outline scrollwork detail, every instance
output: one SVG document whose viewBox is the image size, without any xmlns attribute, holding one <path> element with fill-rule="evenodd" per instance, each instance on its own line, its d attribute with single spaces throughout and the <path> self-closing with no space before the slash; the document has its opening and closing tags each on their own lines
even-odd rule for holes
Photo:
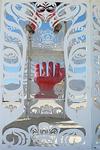
<svg viewBox="0 0 100 150">
<path fill-rule="evenodd" d="M 81 130 L 77 129 L 69 129 L 62 131 L 61 130 L 58 126 L 48 124 L 47 122 L 41 122 L 38 126 L 34 125 L 29 126 L 27 130 L 29 131 L 22 130 L 24 129 L 15 128 L 11 128 L 6 130 L 3 134 L 3 141 L 5 144 L 12 145 L 23 145 L 30 146 L 28 145 L 35 146 L 53 146 L 68 145 L 70 146 L 78 144 L 78 145 L 83 143 L 84 141 L 84 134 Z"/>
</svg>

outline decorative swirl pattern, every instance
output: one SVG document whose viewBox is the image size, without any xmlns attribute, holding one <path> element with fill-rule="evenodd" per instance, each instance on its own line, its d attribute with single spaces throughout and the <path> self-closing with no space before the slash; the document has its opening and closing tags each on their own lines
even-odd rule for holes
<svg viewBox="0 0 100 150">
<path fill-rule="evenodd" d="M 3 139 L 4 143 L 5 143 L 9 145 L 29 145 L 30 143 L 30 138 L 29 134 L 25 131 L 21 129 L 14 128 L 10 128 L 12 129 L 8 129 L 7 132 L 6 130 L 3 136 Z"/>
<path fill-rule="evenodd" d="M 18 4 L 12 3 L 6 3 L 5 5 L 5 9 L 4 28 L 4 33 L 5 37 L 4 42 L 3 48 L 4 46 L 3 53 L 3 79 L 4 83 L 3 96 L 3 101 L 10 101 L 8 102 L 14 101 L 18 101 L 20 102 L 24 100 L 23 90 L 23 86 L 24 68 L 26 59 L 26 55 L 27 41 L 26 35 L 20 22 L 23 21 L 23 22 L 26 21 L 24 17 L 22 21 L 22 17 L 20 17 L 21 13 L 20 12 L 20 16 L 18 12 L 19 9 Z M 22 11 L 24 8 L 24 6 L 22 4 Z M 22 14 L 23 14 L 23 10 L 22 12 L 21 10 Z M 17 10 L 17 14 L 16 12 Z"/>
<path fill-rule="evenodd" d="M 79 104 L 87 101 L 86 90 L 86 5 L 84 4 L 82 4 L 78 6 L 74 5 L 71 5 L 70 12 L 71 10 L 73 15 L 73 11 L 76 12 L 73 16 L 73 21 L 71 17 L 68 23 L 69 24 L 68 27 L 67 33 L 65 37 L 65 53 L 64 55 L 68 57 L 66 58 L 65 56 L 65 64 L 67 67 L 66 71 L 67 77 L 67 91 L 66 98 L 68 101 L 68 103 L 70 106 L 75 103 Z M 76 108 L 77 106 L 77 104 L 75 108 L 74 106 L 73 109 L 77 109 Z M 66 100 L 66 104 L 67 106 L 67 102 Z M 77 108 L 78 109 L 80 109 L 80 107 Z"/>
<path fill-rule="evenodd" d="M 59 23 L 64 21 L 68 21 L 71 20 L 76 17 L 79 13 L 81 9 L 81 6 L 79 5 L 74 5 L 66 3 L 61 3 L 57 8 L 56 6 L 56 11 L 55 16 L 50 19 L 50 24 L 51 28 L 53 26 L 55 26 Z"/>
<path fill-rule="evenodd" d="M 22 28 L 21 24 L 26 21 L 35 22 L 35 25 L 39 28 L 41 27 L 41 23 L 42 23 L 41 19 L 36 15 L 36 10 L 35 6 L 30 4 L 31 3 L 7 3 L 5 9 L 5 21 L 4 19 L 5 27 L 5 46 L 3 56 L 4 54 L 4 64 L 3 62 L 4 69 L 4 91 L 3 98 L 4 96 L 4 101 L 21 101 L 23 94 L 22 90 L 23 86 L 23 79 L 26 54 L 27 42 L 26 36 L 24 31 Z M 51 18 L 49 22 L 51 26 L 56 26 L 57 22 L 55 22 L 55 16 L 58 21 L 58 22 L 67 21 L 71 22 L 67 32 L 66 39 L 67 43 L 68 67 L 67 74 L 68 72 L 67 92 L 68 90 L 68 100 L 71 102 L 78 102 L 82 101 L 82 97 L 83 97 L 84 101 L 86 97 L 86 87 L 85 76 L 86 64 L 85 66 L 86 60 L 86 45 L 85 47 L 86 35 L 85 31 L 86 25 L 86 8 L 85 4 L 75 5 L 68 4 L 62 3 L 57 7 L 56 12 L 56 17 L 55 15 Z M 14 91 L 16 91 L 15 94 L 10 94 Z M 80 92 L 82 96 L 79 99 Z M 68 18 L 65 17 L 68 16 Z M 36 22 L 34 21 L 37 20 Z M 13 37 L 12 35 L 13 32 Z"/>
<path fill-rule="evenodd" d="M 21 129 L 17 128 L 11 128 L 6 130 L 3 135 L 3 141 L 5 144 L 12 145 L 21 145 L 42 146 L 56 146 L 65 145 L 69 145 L 69 146 L 82 144 L 84 140 L 84 134 L 81 130 L 77 129 L 70 129 L 62 131 L 61 130 L 59 127 L 52 125 L 51 125 L 46 122 L 43 122 L 39 124 L 38 127 L 35 125 L 29 126 L 28 128 L 28 132 L 25 131 Z"/>
<path fill-rule="evenodd" d="M 4 85 L 3 92 L 3 101 L 7 101 L 12 102 L 10 101 L 20 102 L 24 100 L 24 95 L 25 89 L 23 92 L 23 83 L 26 85 L 24 77 L 24 70 L 26 59 L 27 41 L 26 33 L 25 32 L 23 28 L 23 24 L 25 27 L 25 25 L 27 21 L 34 22 L 37 28 L 39 28 L 41 25 L 41 19 L 37 16 L 38 19 L 36 21 L 36 10 L 35 6 L 30 4 L 31 3 L 19 3 L 14 2 L 10 3 L 6 3 L 5 6 L 4 28 L 4 35 L 3 54 L 3 81 Z"/>
<path fill-rule="evenodd" d="M 63 143 L 61 144 L 69 146 L 74 145 L 78 145 L 76 144 L 81 145 L 82 144 L 84 140 L 84 136 L 83 132 L 77 129 L 68 129 L 70 130 L 66 130 L 62 132 L 61 133 L 59 137 L 59 142 L 60 144 Z"/>
<path fill-rule="evenodd" d="M 24 80 L 24 71 L 26 59 L 26 55 L 27 41 L 26 34 L 23 28 L 23 24 L 25 25 L 27 21 L 31 22 L 35 24 L 36 28 L 40 28 L 42 22 L 40 18 L 36 14 L 36 10 L 34 4 L 32 5 L 29 3 L 6 3 L 5 6 L 4 30 L 5 40 L 4 38 L 3 61 L 3 79 L 4 83 L 3 96 L 3 100 L 11 102 L 12 101 L 16 101 L 23 102 L 24 98 L 23 86 Z M 65 53 L 69 57 L 64 60 L 68 60 L 67 77 L 68 77 L 67 86 L 68 94 L 67 96 L 68 102 L 80 102 L 86 98 L 86 79 L 85 75 L 86 65 L 85 66 L 86 60 L 86 44 L 85 46 L 86 39 L 86 35 L 85 31 L 86 25 L 86 8 L 85 4 L 76 5 L 66 4 L 62 4 L 57 7 L 56 12 L 56 16 L 51 18 L 50 22 L 49 20 L 50 27 L 56 26 L 60 22 L 64 21 L 68 21 L 68 30 L 65 38 L 65 42 L 68 43 L 66 47 L 67 49 Z M 83 143 L 84 139 L 84 135 L 82 131 L 77 129 L 70 129 L 62 131 L 62 129 L 44 122 L 45 123 L 40 123 L 38 127 L 34 125 L 29 127 L 27 133 L 25 130 L 17 128 L 11 128 L 6 130 L 3 134 L 3 143 L 10 145 L 22 145 L 30 146 L 28 145 L 37 146 L 44 146 L 75 145 L 79 145 Z M 49 113 L 62 113 L 62 108 L 56 108 L 51 111 L 51 106 Z M 50 40 L 52 44 L 51 36 L 50 32 L 50 36 L 46 37 L 48 38 L 47 45 Z M 36 107 L 34 113 L 38 113 L 36 111 L 40 111 Z M 43 107 L 41 107 L 42 113 L 45 113 Z M 47 105 L 44 109 L 48 109 Z M 44 34 L 47 35 L 47 33 Z M 76 85 L 82 85 L 81 86 Z M 77 139 L 78 136 L 78 141 Z"/>
</svg>

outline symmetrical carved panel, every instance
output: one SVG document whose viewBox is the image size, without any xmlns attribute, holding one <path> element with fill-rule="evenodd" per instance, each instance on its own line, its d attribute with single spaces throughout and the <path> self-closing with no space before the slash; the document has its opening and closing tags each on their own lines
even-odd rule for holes
<svg viewBox="0 0 100 150">
<path fill-rule="evenodd" d="M 3 141 L 5 144 L 12 145 L 16 145 L 39 146 L 50 146 L 69 145 L 69 146 L 77 144 L 82 144 L 84 141 L 84 134 L 81 130 L 75 129 L 70 129 L 62 131 L 59 127 L 52 125 L 49 124 L 45 122 L 43 122 L 38 125 L 39 126 L 33 125 L 28 127 L 27 131 L 23 130 L 24 129 L 15 128 L 11 128 L 5 131 L 3 135 Z"/>
<path fill-rule="evenodd" d="M 38 1 L 39 2 L 29 2 L 5 2 L 3 8 L 4 6 L 2 25 L 3 48 L 1 50 L 2 55 L 1 68 L 1 76 L 2 84 L 1 89 L 0 110 L 4 115 L 4 120 L 0 122 L 0 143 L 11 146 L 24 146 L 31 147 L 38 146 L 40 147 L 65 146 L 71 147 L 76 145 L 81 146 L 87 144 L 86 137 L 89 137 L 88 126 L 88 118 L 82 118 L 82 112 L 88 112 L 87 81 L 87 74 L 86 70 L 88 69 L 87 60 L 88 51 L 87 48 L 87 26 L 88 6 L 86 2 L 75 3 L 69 2 L 48 2 L 46 1 L 42 3 Z M 100 71 L 99 67 L 100 63 L 99 51 L 100 45 L 100 8 L 95 5 L 93 7 L 93 16 L 92 20 L 93 26 L 93 30 L 95 31 L 93 52 L 94 70 L 95 81 L 93 81 L 94 87 L 93 99 L 96 107 L 98 109 L 100 105 L 100 83 L 99 79 Z M 100 126 L 98 122 L 95 130 L 96 142 L 100 144 Z M 81 123 L 79 117 L 83 119 Z"/>
<path fill-rule="evenodd" d="M 77 13 L 74 13 L 73 19 L 70 19 L 68 23 L 69 24 L 68 26 L 67 33 L 65 37 L 65 58 L 67 69 L 66 68 L 67 80 L 67 92 L 66 99 L 67 99 L 66 103 L 69 103 L 65 105 L 69 105 L 72 109 L 77 109 L 77 110 L 83 107 L 83 108 L 86 107 L 87 98 L 86 87 L 87 87 L 86 80 L 86 39 L 86 31 L 87 23 L 86 25 L 87 17 L 87 11 L 86 13 L 87 6 L 84 4 L 83 4 L 76 6 L 72 6 L 70 7 L 73 12 L 73 10 Z"/>
</svg>

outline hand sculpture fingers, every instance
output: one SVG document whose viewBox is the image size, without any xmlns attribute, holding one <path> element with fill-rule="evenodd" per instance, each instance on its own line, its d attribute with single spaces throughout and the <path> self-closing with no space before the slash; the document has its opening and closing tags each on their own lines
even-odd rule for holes
<svg viewBox="0 0 100 150">
<path fill-rule="evenodd" d="M 48 75 L 49 77 L 53 77 L 53 62 L 49 62 L 48 69 Z"/>
<path fill-rule="evenodd" d="M 40 65 L 39 64 L 35 64 L 34 76 L 37 77 L 41 76 L 40 75 Z"/>
<path fill-rule="evenodd" d="M 65 68 L 60 68 L 60 74 L 61 78 L 64 78 L 65 76 Z"/>
<path fill-rule="evenodd" d="M 35 65 L 35 75 L 34 80 L 38 85 L 40 89 L 40 92 L 34 96 L 37 98 L 57 98 L 58 96 L 54 93 L 53 89 L 55 85 L 61 81 L 63 79 L 64 79 L 65 74 L 65 70 L 64 68 L 60 68 L 60 64 L 58 63 L 55 64 L 55 71 L 54 69 L 54 65 L 52 61 L 51 61 L 47 64 L 46 62 L 42 62 L 42 67 L 40 70 L 40 65 L 38 64 Z M 48 68 L 47 66 L 48 64 Z"/>
<path fill-rule="evenodd" d="M 59 77 L 60 73 L 60 65 L 61 64 L 57 63 L 55 65 L 55 77 Z"/>
<path fill-rule="evenodd" d="M 47 75 L 47 73 L 46 62 L 42 62 L 42 75 L 43 77 Z"/>
<path fill-rule="evenodd" d="M 41 75 L 40 74 L 40 65 L 38 64 L 35 65 L 35 77 L 43 76 L 41 77 L 47 76 L 47 66 L 46 62 L 42 62 L 42 66 Z M 55 66 L 55 72 L 54 77 L 64 76 L 65 74 L 65 69 L 64 68 L 60 68 L 60 64 L 58 63 L 56 63 Z M 53 77 L 53 72 L 54 68 L 52 67 L 54 67 L 53 62 L 49 62 L 48 67 L 48 75 L 49 77 Z"/>
</svg>

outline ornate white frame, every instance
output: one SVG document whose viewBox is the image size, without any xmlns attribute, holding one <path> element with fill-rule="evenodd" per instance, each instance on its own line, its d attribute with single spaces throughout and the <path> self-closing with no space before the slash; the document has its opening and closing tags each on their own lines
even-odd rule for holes
<svg viewBox="0 0 100 150">
<path fill-rule="evenodd" d="M 79 148 L 80 149 L 96 149 L 100 150 L 100 144 L 96 144 L 97 137 L 100 136 L 100 116 L 99 118 L 100 112 L 100 98 L 99 94 L 100 90 L 99 75 L 100 54 L 99 50 L 100 46 L 100 45 L 94 43 L 98 43 L 99 40 L 100 42 L 100 33 L 99 35 L 100 29 L 100 24 L 98 24 L 98 22 L 100 23 L 100 4 L 99 0 L 91 0 L 93 1 L 85 0 L 80 0 L 82 1 L 77 0 L 77 2 L 66 0 L 66 3 L 70 2 L 70 4 L 80 4 L 84 3 L 87 5 L 86 12 L 87 10 L 86 29 L 84 34 L 85 34 L 87 39 L 85 44 L 86 50 L 86 79 L 85 77 L 86 84 L 87 100 L 86 107 L 81 109 L 80 107 L 75 109 L 73 109 L 69 106 L 67 100 L 66 102 L 65 110 L 67 115 L 74 121 L 85 128 L 86 132 L 85 140 L 85 144 L 81 144 L 77 146 L 70 146 L 68 145 L 63 147 L 57 147 L 57 149 L 66 149 L 66 148 L 75 150 Z M 9 111 L 9 109 L 5 109 L 2 105 L 1 98 L 2 100 L 2 90 L 0 92 L 0 142 L 2 149 L 7 149 L 4 144 L 4 147 L 1 142 L 2 140 L 2 129 L 8 124 L 12 122 L 18 118 L 24 111 L 24 104 L 23 100 L 18 106 L 17 109 L 13 111 Z M 68 65 L 70 62 L 70 58 L 68 58 L 68 55 L 66 51 L 65 51 L 65 55 L 66 73 L 73 76 L 71 77 L 74 78 L 74 74 L 70 74 L 70 72 L 68 72 Z M 1 50 L 4 43 L 4 36 L 3 31 L 5 30 L 4 27 L 4 23 L 5 22 L 1 21 L 1 36 L 2 38 L 0 42 L 1 42 Z M 3 67 L 1 63 L 0 64 L 0 83 L 1 90 L 2 88 L 2 79 Z M 10 2 L 14 2 L 16 1 L 14 0 L 7 0 L 4 2 L 2 2 L 2 9 L 1 18 L 4 19 L 3 15 L 4 7 L 4 3 L 9 1 Z M 67 46 L 68 47 L 69 42 L 68 44 L 66 41 L 71 40 L 67 32 L 65 38 L 65 50 Z M 24 150 L 26 149 L 26 147 L 22 147 L 18 146 L 19 147 L 14 147 L 10 145 L 11 150 L 12 149 L 20 149 L 20 148 Z M 2 52 L 0 54 L 0 58 L 1 62 L 3 61 L 2 58 L 3 60 Z M 25 54 L 24 52 L 23 60 L 22 64 L 25 63 Z M 23 43 L 24 47 L 24 51 L 27 46 L 25 42 Z M 84 78 L 84 74 L 83 76 L 78 76 L 78 79 Z M 35 148 L 31 148 L 27 147 L 27 149 L 37 149 L 34 147 Z M 66 99 L 69 97 L 66 93 Z M 15 2 L 23 2 L 23 0 L 19 1 Z M 95 16 L 95 20 L 94 21 L 93 15 Z M 76 92 L 75 94 L 81 94 L 77 92 Z M 25 3 L 28 0 L 24 0 Z M 67 86 L 69 86 L 69 83 L 67 83 Z M 67 93 L 69 88 L 68 88 L 66 92 Z M 39 148 L 40 147 L 36 148 L 39 149 Z M 54 148 L 49 148 L 52 149 Z"/>
</svg>

